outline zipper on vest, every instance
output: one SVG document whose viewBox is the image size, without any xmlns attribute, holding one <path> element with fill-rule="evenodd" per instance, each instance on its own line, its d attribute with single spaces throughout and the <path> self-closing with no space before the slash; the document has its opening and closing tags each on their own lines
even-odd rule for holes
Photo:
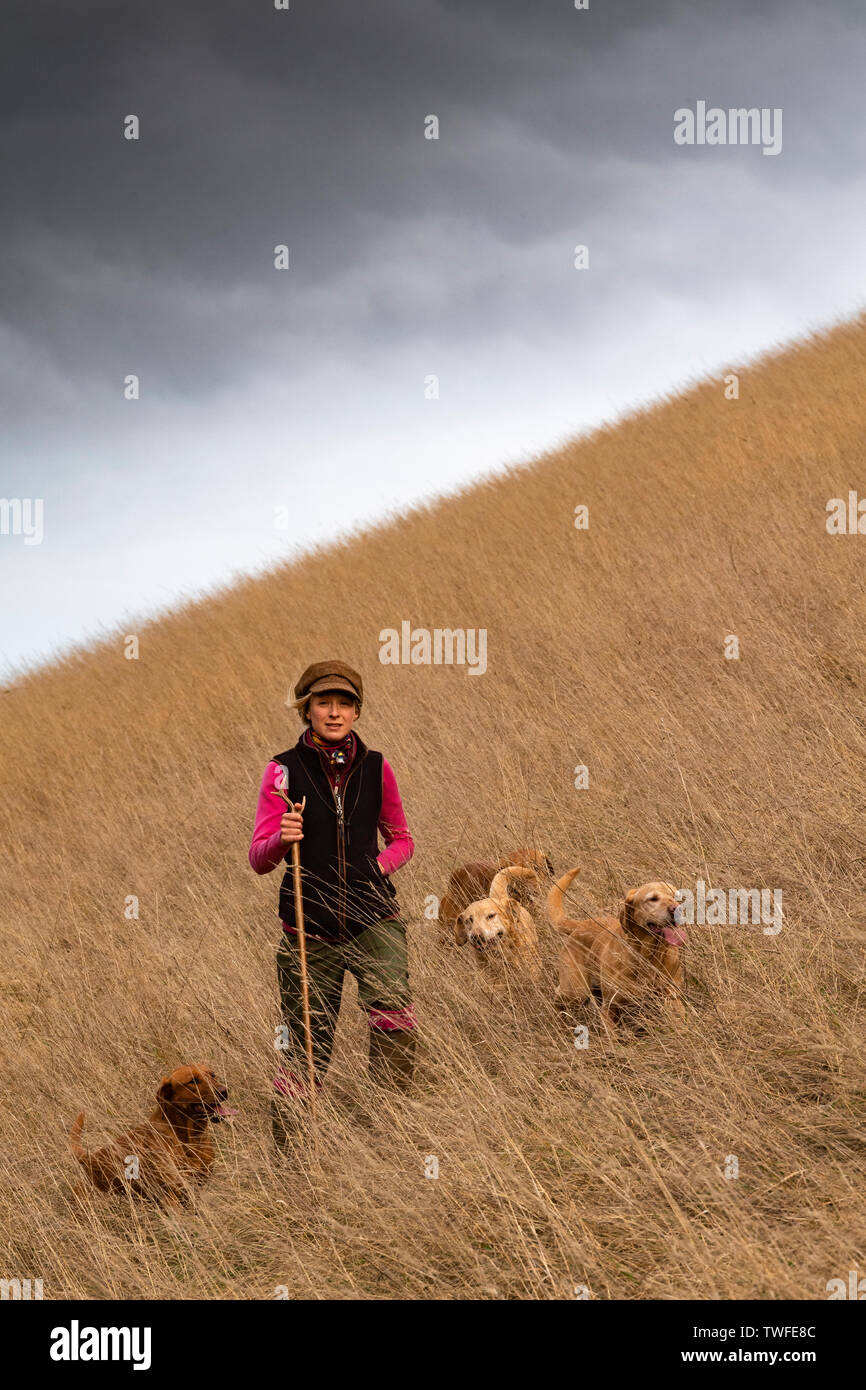
<svg viewBox="0 0 866 1390">
<path fill-rule="evenodd" d="M 333 784 L 327 778 L 337 812 L 337 838 L 339 891 L 338 896 L 338 917 L 340 936 L 345 934 L 347 899 L 346 863 L 346 833 L 344 809 L 344 796 L 340 790 L 339 774 Z M 354 772 L 364 759 L 359 757 L 355 759 L 346 776 L 346 786 Z"/>
</svg>

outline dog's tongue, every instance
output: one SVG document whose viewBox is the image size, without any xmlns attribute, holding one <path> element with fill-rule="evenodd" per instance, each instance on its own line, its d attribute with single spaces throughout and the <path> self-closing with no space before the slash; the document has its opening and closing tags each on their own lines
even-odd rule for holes
<svg viewBox="0 0 866 1390">
<path fill-rule="evenodd" d="M 681 928 L 674 926 L 664 926 L 662 934 L 666 942 L 675 946 L 680 946 L 686 943 L 686 934 Z"/>
<path fill-rule="evenodd" d="M 240 1112 L 237 1109 L 224 1104 L 220 1104 L 215 1109 L 211 1118 L 219 1121 L 226 1120 L 230 1120 Z"/>
</svg>

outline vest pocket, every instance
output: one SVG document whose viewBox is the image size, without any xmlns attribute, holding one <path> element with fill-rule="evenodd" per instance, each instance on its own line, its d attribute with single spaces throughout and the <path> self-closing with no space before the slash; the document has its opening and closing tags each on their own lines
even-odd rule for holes
<svg viewBox="0 0 866 1390">
<path fill-rule="evenodd" d="M 396 898 L 396 891 L 389 877 L 383 873 L 375 857 L 371 856 L 366 859 L 366 875 L 362 867 L 350 864 L 348 872 L 348 880 L 351 890 L 371 893 L 375 899 L 385 898 L 392 900 Z"/>
<path fill-rule="evenodd" d="M 389 876 L 382 871 L 376 859 L 373 859 L 372 864 L 376 881 L 391 898 L 396 898 L 396 890 Z"/>
</svg>

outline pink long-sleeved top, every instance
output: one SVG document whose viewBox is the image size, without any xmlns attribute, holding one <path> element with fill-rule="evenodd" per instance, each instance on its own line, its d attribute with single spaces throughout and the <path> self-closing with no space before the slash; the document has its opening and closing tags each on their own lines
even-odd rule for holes
<svg viewBox="0 0 866 1390">
<path fill-rule="evenodd" d="M 257 874 L 269 873 L 282 862 L 288 847 L 280 844 L 280 820 L 286 809 L 286 801 L 276 788 L 282 785 L 284 770 L 272 760 L 265 769 L 258 798 L 255 822 L 248 860 Z M 394 772 L 387 760 L 383 758 L 383 776 L 382 803 L 378 827 L 386 846 L 376 857 L 383 874 L 389 875 L 408 861 L 414 852 L 414 843 L 409 831 Z"/>
</svg>

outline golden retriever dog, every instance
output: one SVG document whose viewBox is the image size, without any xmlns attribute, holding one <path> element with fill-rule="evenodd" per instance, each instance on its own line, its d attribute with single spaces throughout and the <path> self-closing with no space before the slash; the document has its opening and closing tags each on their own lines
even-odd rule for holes
<svg viewBox="0 0 866 1390">
<path fill-rule="evenodd" d="M 179 1067 L 162 1080 L 156 1096 L 157 1106 L 148 1119 L 124 1132 L 97 1151 L 86 1151 L 80 1141 L 86 1118 L 81 1112 L 69 1130 L 69 1150 L 82 1166 L 92 1185 L 102 1192 L 126 1190 L 143 1197 L 164 1199 L 174 1204 L 189 1200 L 192 1183 L 200 1184 L 208 1177 L 215 1156 L 208 1126 L 234 1114 L 224 1104 L 228 1094 L 226 1086 L 205 1063 Z"/>
<path fill-rule="evenodd" d="M 532 902 L 533 892 L 543 880 L 552 878 L 554 871 L 552 863 L 546 855 L 533 849 L 521 848 L 496 862 L 476 861 L 459 866 L 452 872 L 446 893 L 440 904 L 439 913 L 440 923 L 456 932 L 457 918 L 463 910 L 491 893 L 491 885 L 496 874 L 503 869 L 514 866 L 535 869 L 537 877 L 533 880 L 515 880 L 509 886 L 509 895 L 526 907 Z"/>
<path fill-rule="evenodd" d="M 496 873 L 490 886 L 490 895 L 468 905 L 459 912 L 454 926 L 457 945 L 470 944 L 477 967 L 483 974 L 484 978 L 496 987 L 507 987 L 521 977 L 536 982 L 540 973 L 537 932 L 531 916 L 524 906 L 508 895 L 508 884 L 521 880 L 537 880 L 536 870 L 523 866 L 509 866 Z"/>
<path fill-rule="evenodd" d="M 580 870 L 575 867 L 558 880 L 548 892 L 548 916 L 552 926 L 569 937 L 561 950 L 556 998 L 561 1007 L 585 1003 L 595 996 L 599 1000 L 602 1023 L 608 1035 L 614 1037 L 617 1020 L 640 1004 L 656 1000 L 662 1003 L 675 1025 L 685 1024 L 685 1011 L 682 998 L 684 980 L 679 949 L 685 941 L 685 933 L 679 923 L 674 887 L 654 880 L 628 892 L 619 917 L 608 916 L 579 920 L 567 918 L 563 910 L 563 896 Z"/>
</svg>

